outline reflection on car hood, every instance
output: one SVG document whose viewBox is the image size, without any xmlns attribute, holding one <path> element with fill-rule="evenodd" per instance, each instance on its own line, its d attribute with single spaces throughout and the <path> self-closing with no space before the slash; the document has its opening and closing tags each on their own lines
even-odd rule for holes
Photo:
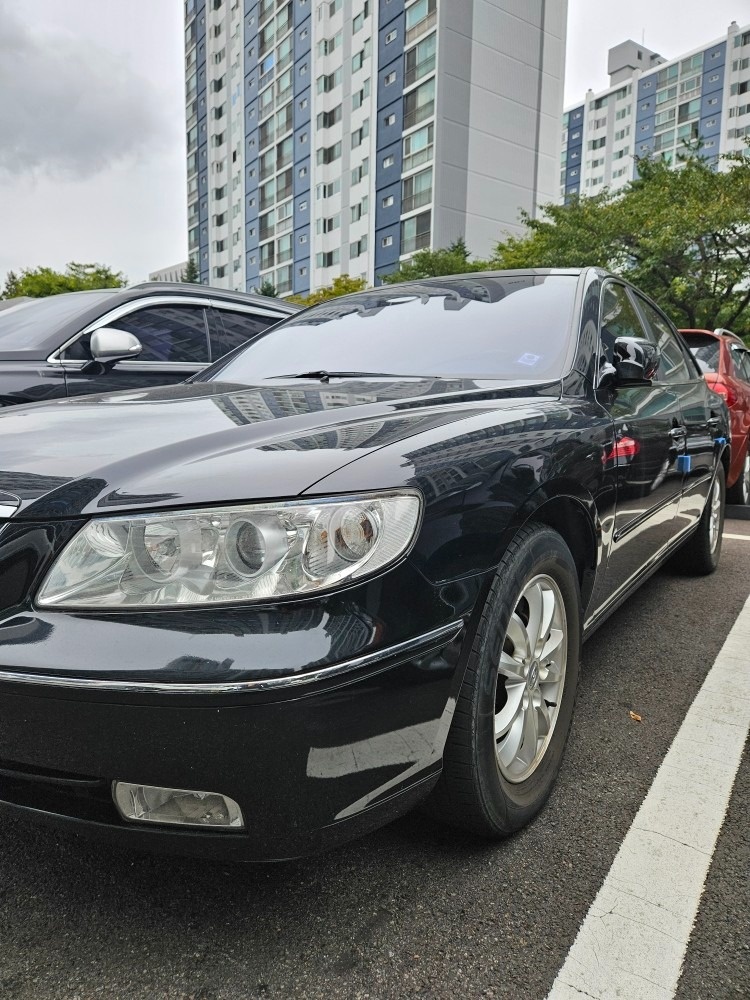
<svg viewBox="0 0 750 1000">
<path fill-rule="evenodd" d="M 551 387 L 435 379 L 317 381 L 267 384 L 258 387 L 208 383 L 109 394 L 13 408 L 0 413 L 0 491 L 21 499 L 16 518 L 39 520 L 153 507 L 294 497 L 336 470 L 374 450 L 446 423 L 464 419 L 504 398 L 510 404 Z"/>
</svg>

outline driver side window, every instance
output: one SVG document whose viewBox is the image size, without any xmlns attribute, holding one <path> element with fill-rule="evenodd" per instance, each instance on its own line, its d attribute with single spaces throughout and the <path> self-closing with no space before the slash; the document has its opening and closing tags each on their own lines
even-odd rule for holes
<svg viewBox="0 0 750 1000">
<path fill-rule="evenodd" d="M 600 363 L 608 362 L 612 364 L 614 360 L 614 343 L 618 337 L 632 337 L 654 341 L 652 337 L 647 335 L 625 287 L 614 282 L 610 282 L 603 288 L 600 329 L 601 354 Z"/>
</svg>

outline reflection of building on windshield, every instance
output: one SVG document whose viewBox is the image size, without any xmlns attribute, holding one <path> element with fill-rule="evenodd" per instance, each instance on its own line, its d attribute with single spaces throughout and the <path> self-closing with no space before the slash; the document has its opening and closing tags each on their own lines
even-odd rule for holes
<svg viewBox="0 0 750 1000">
<path fill-rule="evenodd" d="M 404 383 L 395 384 L 357 379 L 356 388 L 345 390 L 328 386 L 317 388 L 273 388 L 267 387 L 242 391 L 211 397 L 211 402 L 238 426 L 272 419 L 337 409 L 343 407 L 402 400 L 406 398 L 429 395 L 438 392 L 449 392 L 474 385 L 463 380 L 421 379 L 412 379 L 406 388 Z"/>
</svg>

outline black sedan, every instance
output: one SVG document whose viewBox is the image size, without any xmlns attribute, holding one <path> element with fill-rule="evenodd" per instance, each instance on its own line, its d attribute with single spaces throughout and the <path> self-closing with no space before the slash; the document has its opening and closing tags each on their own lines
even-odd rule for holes
<svg viewBox="0 0 750 1000">
<path fill-rule="evenodd" d="M 558 772 L 573 712 L 582 641 L 669 556 L 697 575 L 715 570 L 721 549 L 728 425 L 725 404 L 708 387 L 666 316 L 637 290 L 600 270 L 479 273 L 381 288 L 325 303 L 293 317 L 188 385 L 19 407 L 0 413 L 0 810 L 133 845 L 258 861 L 301 856 L 373 829 L 421 802 L 448 823 L 491 837 L 506 835 L 526 824 L 544 804 Z"/>
<path fill-rule="evenodd" d="M 145 388 L 183 382 L 235 348 L 251 341 L 266 329 L 300 310 L 297 306 L 263 296 L 233 292 L 193 284 L 152 282 L 121 289 L 67 293 L 40 299 L 6 300 L 0 310 L 0 407 L 63 397 L 133 388 Z"/>
</svg>

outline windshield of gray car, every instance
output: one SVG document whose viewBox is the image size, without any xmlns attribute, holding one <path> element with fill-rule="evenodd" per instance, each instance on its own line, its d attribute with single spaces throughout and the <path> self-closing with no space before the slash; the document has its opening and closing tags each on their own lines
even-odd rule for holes
<svg viewBox="0 0 750 1000">
<path fill-rule="evenodd" d="M 50 335 L 80 314 L 86 313 L 115 294 L 113 290 L 102 290 L 95 292 L 81 292 L 65 293 L 48 297 L 21 301 L 17 304 L 9 304 L 0 311 L 0 351 L 14 351 L 32 348 L 47 341 Z"/>
<path fill-rule="evenodd" d="M 295 316 L 257 339 L 248 348 L 206 373 L 208 379 L 249 384 L 262 380 L 314 373 L 363 373 L 414 376 L 422 375 L 534 381 L 558 379 L 563 375 L 571 340 L 570 329 L 577 284 L 577 275 L 516 274 L 490 277 L 468 274 L 461 278 L 435 279 L 379 288 L 323 303 Z"/>
</svg>

